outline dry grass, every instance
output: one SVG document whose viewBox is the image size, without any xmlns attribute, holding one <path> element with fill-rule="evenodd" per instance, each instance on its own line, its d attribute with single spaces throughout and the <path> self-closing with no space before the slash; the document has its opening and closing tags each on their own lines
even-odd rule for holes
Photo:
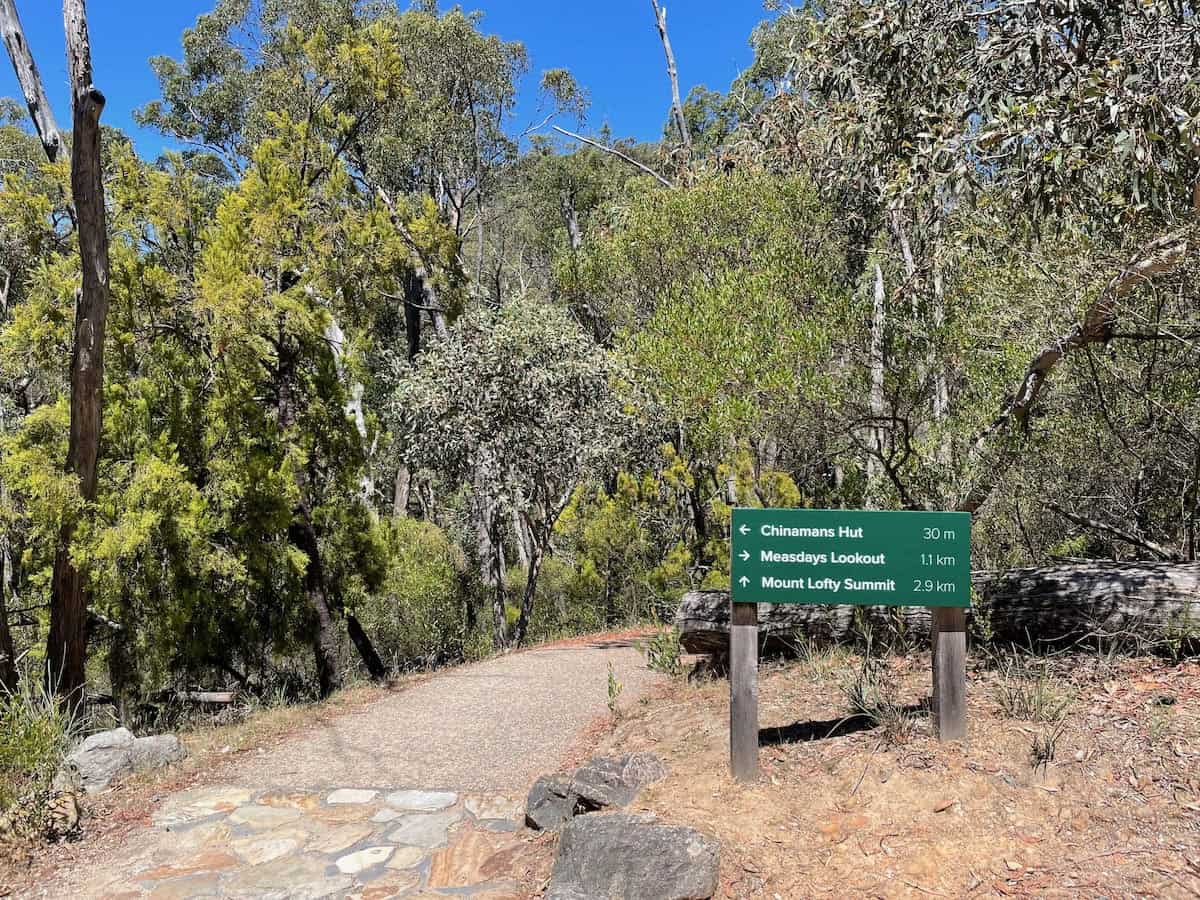
<svg viewBox="0 0 1200 900">
<path fill-rule="evenodd" d="M 719 837 L 723 844 L 721 896 L 733 898 L 995 896 L 1040 897 L 1142 896 L 1193 897 L 1200 893 L 1200 664 L 1147 658 L 1106 660 L 1084 655 L 1054 659 L 1043 673 L 1040 661 L 1022 660 L 1021 678 L 999 666 L 979 666 L 968 673 L 969 741 L 945 746 L 931 739 L 925 712 L 930 681 L 928 652 L 883 660 L 871 677 L 895 693 L 891 702 L 909 711 L 913 730 L 897 743 L 887 732 L 887 722 L 867 717 L 846 721 L 846 684 L 854 684 L 863 671 L 862 660 L 838 651 L 831 659 L 764 665 L 759 681 L 763 780 L 750 788 L 737 785 L 727 775 L 728 683 L 720 679 L 693 685 L 680 678 L 626 717 L 601 749 L 652 750 L 669 763 L 671 776 L 642 795 L 643 805 L 668 821 L 692 825 Z M 1032 695 L 1008 706 L 999 698 L 1007 691 Z"/>
</svg>

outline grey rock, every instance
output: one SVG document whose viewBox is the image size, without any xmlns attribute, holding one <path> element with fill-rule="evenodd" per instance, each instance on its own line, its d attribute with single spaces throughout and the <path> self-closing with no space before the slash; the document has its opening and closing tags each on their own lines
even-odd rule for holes
<svg viewBox="0 0 1200 900">
<path fill-rule="evenodd" d="M 667 772 L 660 760 L 649 752 L 611 757 L 601 757 L 594 759 L 576 771 L 571 781 L 570 790 L 584 810 L 597 810 L 611 808 L 623 808 L 631 804 L 642 788 L 665 777 Z"/>
<path fill-rule="evenodd" d="M 187 755 L 186 749 L 176 735 L 160 735 L 135 739 L 131 749 L 131 757 L 134 772 L 138 772 L 161 768 L 182 761 Z"/>
<path fill-rule="evenodd" d="M 714 895 L 718 887 L 719 845 L 715 840 L 689 828 L 658 825 L 649 817 L 614 813 L 576 817 L 564 827 L 549 887 L 544 900 L 606 900 L 617 897 L 633 900 L 706 900 Z"/>
<path fill-rule="evenodd" d="M 572 818 L 575 813 L 577 801 L 570 791 L 570 777 L 562 775 L 550 775 L 539 778 L 532 787 L 527 798 L 525 821 L 530 829 L 556 831 Z"/>
<path fill-rule="evenodd" d="M 187 753 L 178 738 L 173 735 L 137 738 L 124 727 L 90 736 L 67 757 L 57 779 L 56 783 L 76 785 L 91 793 L 104 789 L 115 779 L 131 773 L 160 768 L 183 759 Z"/>
<path fill-rule="evenodd" d="M 396 844 L 434 849 L 447 843 L 449 830 L 462 819 L 462 811 L 452 810 L 438 813 L 419 813 L 408 815 L 396 820 L 397 826 L 388 836 L 389 841 Z"/>
</svg>

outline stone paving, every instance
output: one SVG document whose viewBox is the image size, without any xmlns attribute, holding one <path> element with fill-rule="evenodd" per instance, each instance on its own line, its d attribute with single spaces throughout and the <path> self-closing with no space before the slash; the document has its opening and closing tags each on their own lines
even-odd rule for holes
<svg viewBox="0 0 1200 900">
<path fill-rule="evenodd" d="M 657 676 L 647 670 L 641 653 L 624 640 L 562 645 L 504 656 L 444 672 L 359 710 L 318 725 L 239 761 L 227 784 L 170 795 L 152 809 L 152 827 L 132 831 L 118 848 L 63 867 L 24 898 L 169 898 L 462 897 L 485 900 L 521 897 L 518 885 L 540 848 L 533 833 L 521 827 L 525 794 L 538 775 L 559 770 L 569 747 L 597 717 L 606 714 L 609 665 L 624 685 L 622 704 L 632 703 Z"/>
<path fill-rule="evenodd" d="M 533 836 L 522 828 L 523 800 L 501 796 L 432 791 L 344 788 L 325 792 L 251 790 L 231 784 L 197 789 L 171 797 L 153 814 L 154 828 L 130 848 L 123 875 L 72 889 L 70 896 L 124 898 L 308 898 L 341 897 L 381 900 L 392 897 L 455 896 L 481 900 L 518 900 L 521 894 L 513 875 L 520 873 Z"/>
</svg>

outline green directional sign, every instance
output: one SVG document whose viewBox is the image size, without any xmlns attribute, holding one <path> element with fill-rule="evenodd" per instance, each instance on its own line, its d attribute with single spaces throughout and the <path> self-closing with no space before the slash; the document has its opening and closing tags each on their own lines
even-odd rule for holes
<svg viewBox="0 0 1200 900">
<path fill-rule="evenodd" d="M 736 508 L 732 515 L 732 600 L 737 603 L 852 604 L 864 605 L 968 607 L 970 598 L 970 513 Z"/>
</svg>

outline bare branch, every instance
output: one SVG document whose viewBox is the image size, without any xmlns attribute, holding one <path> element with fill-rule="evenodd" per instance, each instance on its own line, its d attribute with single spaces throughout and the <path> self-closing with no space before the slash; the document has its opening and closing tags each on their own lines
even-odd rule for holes
<svg viewBox="0 0 1200 900">
<path fill-rule="evenodd" d="M 1165 560 L 1174 561 L 1182 561 L 1179 553 L 1147 539 L 1124 530 L 1112 524 L 1074 513 L 1065 509 L 1055 502 L 1046 503 L 1048 509 L 1060 515 L 1079 526 L 1107 534 L 1121 541 L 1152 553 Z"/>
<path fill-rule="evenodd" d="M 55 162 L 62 147 L 62 140 L 49 103 L 39 71 L 27 43 L 14 0 L 0 0 L 0 30 L 17 78 L 39 137 L 50 162 Z"/>
<path fill-rule="evenodd" d="M 1030 363 L 1020 386 L 993 421 L 972 442 L 968 460 L 977 465 L 983 462 L 988 450 L 999 434 L 1013 424 L 1027 429 L 1030 415 L 1053 370 L 1069 353 L 1094 344 L 1108 342 L 1113 336 L 1118 302 L 1135 287 L 1149 281 L 1156 276 L 1176 270 L 1183 262 L 1192 248 L 1192 227 L 1161 236 L 1145 245 L 1110 281 L 1091 304 L 1082 319 L 1070 330 L 1042 348 Z M 962 511 L 975 512 L 986 502 L 1003 471 L 1016 455 L 1016 450 L 1010 449 L 998 460 L 988 461 L 983 474 L 976 480 L 959 506 Z"/>
<path fill-rule="evenodd" d="M 554 130 L 564 135 L 613 155 L 653 177 L 665 187 L 672 188 L 673 184 L 667 179 L 647 166 L 619 150 L 578 134 L 571 132 L 556 125 L 552 126 Z"/>
<path fill-rule="evenodd" d="M 655 14 L 657 28 L 664 48 L 672 93 L 672 110 L 680 136 L 682 145 L 690 151 L 692 147 L 691 135 L 684 115 L 679 86 L 676 63 L 667 29 L 667 11 L 665 7 L 659 5 L 658 0 L 650 0 Z"/>
</svg>

